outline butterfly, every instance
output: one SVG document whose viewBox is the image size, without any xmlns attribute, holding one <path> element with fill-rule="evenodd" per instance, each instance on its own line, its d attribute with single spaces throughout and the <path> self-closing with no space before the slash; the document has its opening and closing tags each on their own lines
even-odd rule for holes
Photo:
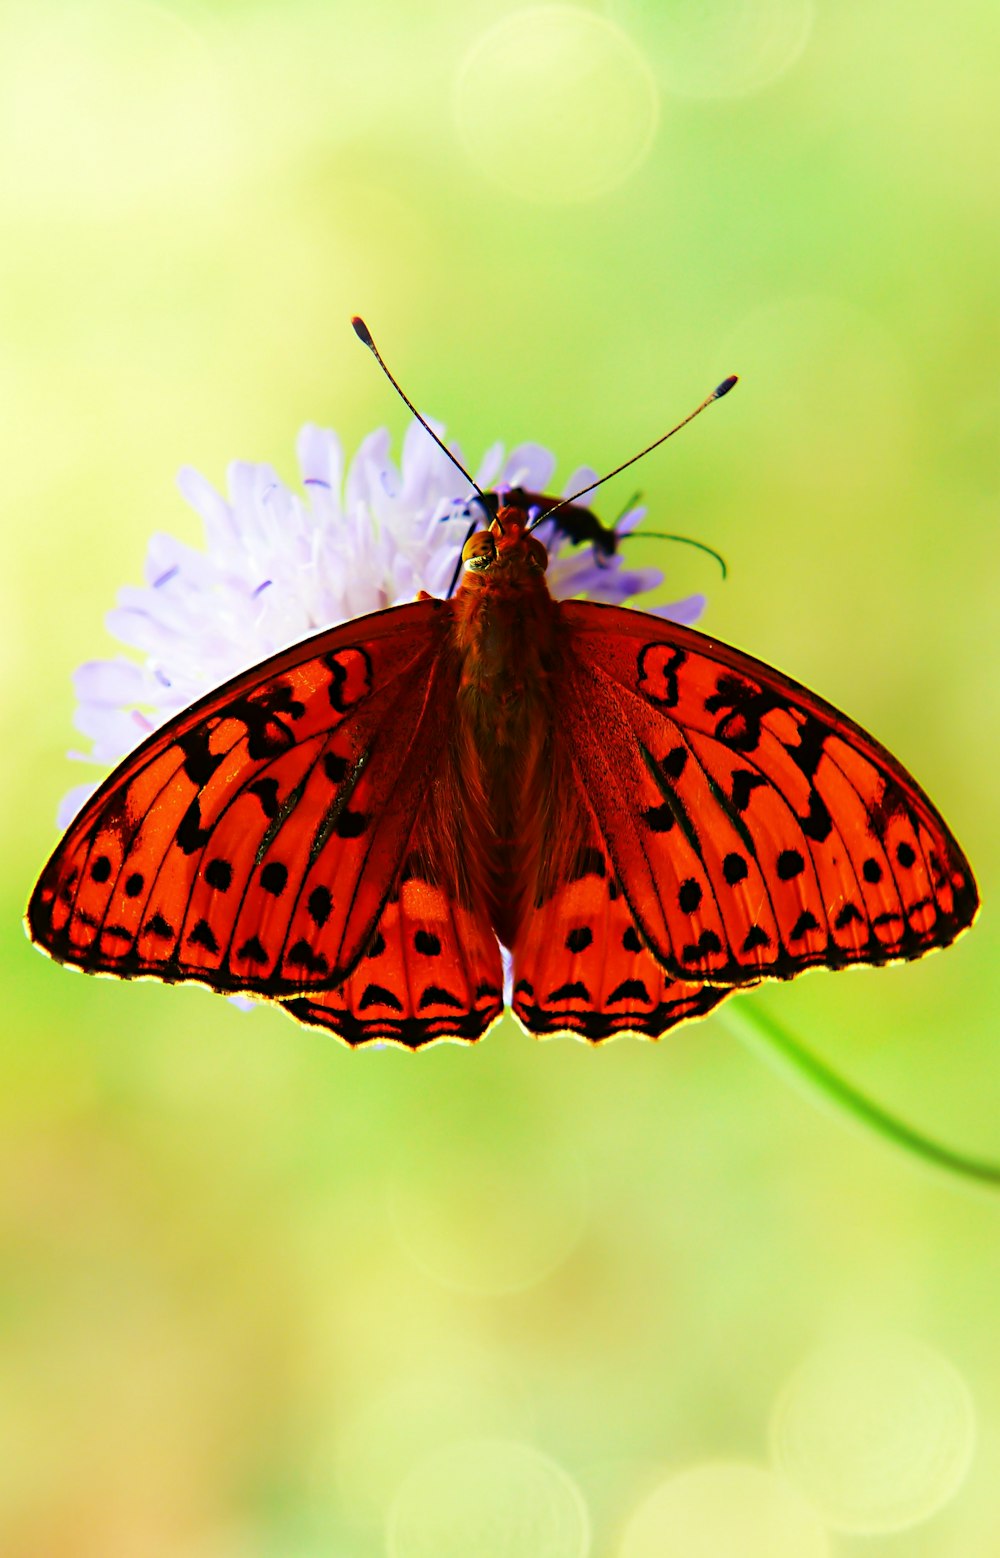
<svg viewBox="0 0 1000 1558">
<path fill-rule="evenodd" d="M 808 970 L 911 959 L 949 943 L 974 920 L 978 899 L 970 866 L 941 816 L 902 765 L 844 714 L 776 670 L 699 632 L 627 608 L 551 598 L 545 583 L 547 556 L 524 509 L 508 503 L 465 544 L 463 582 L 453 599 L 422 598 L 324 631 L 237 676 L 171 720 L 127 757 L 78 814 L 43 871 L 27 909 L 30 936 L 54 958 L 92 973 L 192 982 L 278 1001 L 299 1021 L 328 1028 L 351 1044 L 479 1038 L 505 1008 L 501 943 L 512 954 L 513 1010 L 531 1033 L 573 1032 L 595 1042 L 624 1030 L 656 1037 L 749 986 Z"/>
</svg>

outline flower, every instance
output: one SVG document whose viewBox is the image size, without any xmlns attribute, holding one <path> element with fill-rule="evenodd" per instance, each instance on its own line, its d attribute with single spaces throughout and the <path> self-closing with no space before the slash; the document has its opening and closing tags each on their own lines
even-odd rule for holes
<svg viewBox="0 0 1000 1558">
<path fill-rule="evenodd" d="M 405 433 L 400 470 L 390 458 L 388 430 L 379 428 L 364 440 L 345 474 L 342 448 L 334 432 L 309 424 L 301 430 L 297 447 L 303 491 L 292 491 L 269 465 L 238 462 L 230 466 L 228 501 L 192 468 L 179 473 L 180 491 L 204 522 L 205 550 L 196 550 L 168 534 L 155 533 L 148 544 L 145 587 L 124 587 L 106 623 L 113 634 L 144 657 L 141 662 L 124 655 L 83 663 L 75 673 L 76 727 L 92 743 L 90 752 L 70 752 L 73 759 L 111 767 L 153 729 L 224 681 L 311 633 L 382 608 L 412 600 L 421 588 L 441 597 L 448 592 L 464 538 L 479 508 L 456 469 L 415 419 Z M 581 597 L 618 604 L 663 582 L 659 570 L 625 568 L 619 555 L 597 558 L 588 544 L 575 549 L 552 522 L 542 522 L 537 533 L 551 554 L 547 580 L 556 598 Z M 554 456 L 537 444 L 522 444 L 506 455 L 497 443 L 484 456 L 475 478 L 480 488 L 547 490 L 554 470 Z M 692 622 L 704 608 L 704 596 L 694 595 L 655 610 L 677 621 Z M 93 783 L 75 787 L 62 800 L 58 820 L 64 827 L 96 787 Z M 594 471 L 576 471 L 562 490 L 573 494 L 595 479 Z M 633 506 L 617 524 L 619 534 L 633 529 L 646 511 Z"/>
</svg>

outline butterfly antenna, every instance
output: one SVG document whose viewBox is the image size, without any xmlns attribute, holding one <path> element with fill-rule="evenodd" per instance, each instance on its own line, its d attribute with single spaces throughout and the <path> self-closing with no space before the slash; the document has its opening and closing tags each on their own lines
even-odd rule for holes
<svg viewBox="0 0 1000 1558">
<path fill-rule="evenodd" d="M 631 466 L 677 433 L 714 402 L 728 394 L 738 381 L 738 375 L 731 375 L 716 387 L 706 399 L 681 421 L 638 453 L 615 468 L 570 496 L 566 497 L 539 516 L 527 530 L 532 529 L 559 509 L 574 503 L 580 498 Z"/>
<path fill-rule="evenodd" d="M 356 335 L 371 351 L 383 372 L 404 403 L 445 455 L 482 498 L 482 490 L 439 436 L 405 393 L 385 363 L 366 324 L 360 316 L 353 316 L 351 322 Z"/>
<path fill-rule="evenodd" d="M 645 537 L 673 541 L 694 547 L 714 557 L 719 563 L 723 579 L 727 578 L 728 570 L 724 557 L 717 551 L 705 544 L 688 537 L 671 533 L 651 532 L 644 529 L 620 533 L 617 528 L 623 518 L 640 502 L 642 495 L 641 491 L 636 491 L 622 509 L 615 522 L 613 533 L 618 543 L 624 540 Z"/>
<path fill-rule="evenodd" d="M 661 539 L 688 545 L 712 556 L 720 566 L 722 578 L 726 579 L 728 571 L 726 562 L 722 554 L 706 544 L 682 535 L 670 533 L 652 532 L 642 529 L 617 536 L 619 541 L 644 538 Z"/>
</svg>

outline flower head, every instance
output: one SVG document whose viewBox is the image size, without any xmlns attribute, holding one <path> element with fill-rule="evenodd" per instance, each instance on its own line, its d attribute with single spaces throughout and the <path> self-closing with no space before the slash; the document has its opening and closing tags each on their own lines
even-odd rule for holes
<svg viewBox="0 0 1000 1558">
<path fill-rule="evenodd" d="M 405 434 L 400 468 L 390 459 L 388 430 L 378 429 L 365 439 L 346 471 L 341 445 L 334 432 L 308 424 L 297 439 L 302 491 L 292 491 L 269 465 L 236 462 L 228 470 L 228 500 L 192 468 L 180 472 L 179 489 L 204 522 L 205 548 L 199 551 L 164 533 L 153 534 L 146 552 L 146 586 L 123 588 L 107 620 L 110 631 L 144 658 L 122 656 L 83 663 L 75 673 L 76 727 L 92 743 L 90 752 L 69 755 L 108 768 L 151 731 L 226 679 L 314 632 L 379 609 L 412 600 L 420 589 L 445 596 L 474 511 L 460 474 L 415 420 Z M 550 552 L 548 583 L 556 598 L 580 597 L 619 604 L 662 583 L 658 569 L 627 569 L 618 554 L 597 560 L 589 546 L 574 548 L 552 521 L 540 524 L 537 535 Z M 475 476 L 480 488 L 548 490 L 556 461 L 538 444 L 522 444 L 506 456 L 498 443 L 487 451 Z M 696 595 L 656 609 L 658 614 L 689 623 L 700 615 L 705 598 Z M 96 786 L 77 786 L 63 799 L 58 819 L 65 826 Z M 595 479 L 593 471 L 577 470 L 562 489 L 568 495 Z M 617 523 L 620 534 L 633 529 L 645 511 L 635 506 Z"/>
</svg>

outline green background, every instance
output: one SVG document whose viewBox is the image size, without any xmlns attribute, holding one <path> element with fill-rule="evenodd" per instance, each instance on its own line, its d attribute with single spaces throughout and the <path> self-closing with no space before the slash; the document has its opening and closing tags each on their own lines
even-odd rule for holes
<svg viewBox="0 0 1000 1558">
<path fill-rule="evenodd" d="M 73 666 L 113 649 L 101 623 L 121 584 L 138 582 L 149 533 L 200 534 L 171 479 L 188 462 L 220 483 L 231 457 L 270 460 L 292 481 L 296 430 L 309 419 L 337 427 L 349 451 L 373 426 L 407 419 L 346 323 L 360 310 L 410 392 L 475 459 L 491 441 L 537 439 L 558 453 L 560 482 L 580 463 L 610 467 L 681 416 L 729 371 L 743 378 L 732 398 L 601 496 L 610 519 L 641 481 L 655 524 L 697 536 L 726 553 L 731 579 L 693 550 L 637 542 L 632 555 L 667 572 L 662 598 L 708 589 L 708 631 L 778 665 L 849 711 L 913 768 L 967 847 L 987 905 L 972 935 L 919 965 L 808 977 L 752 997 L 868 1091 L 947 1142 L 1000 1158 L 996 898 L 997 206 L 988 167 L 998 138 L 996 13 L 986 0 L 931 5 L 668 0 L 524 12 L 493 3 L 52 3 L 6 5 L 0 30 L 0 284 L 4 561 L 0 576 L 4 847 L 0 1374 L 0 1551 L 72 1558 L 579 1557 L 587 1505 L 593 1555 L 969 1558 L 1000 1550 L 999 1200 L 945 1181 L 816 1108 L 743 1049 L 719 1015 L 651 1043 L 533 1042 L 509 1018 L 478 1047 L 355 1054 L 269 1010 L 246 1016 L 204 991 L 79 978 L 29 949 L 19 916 L 54 837 L 57 799 L 86 774 L 70 763 Z M 834 1345 L 848 1361 L 820 1396 L 799 1462 L 781 1451 L 781 1405 L 803 1361 Z"/>
</svg>

